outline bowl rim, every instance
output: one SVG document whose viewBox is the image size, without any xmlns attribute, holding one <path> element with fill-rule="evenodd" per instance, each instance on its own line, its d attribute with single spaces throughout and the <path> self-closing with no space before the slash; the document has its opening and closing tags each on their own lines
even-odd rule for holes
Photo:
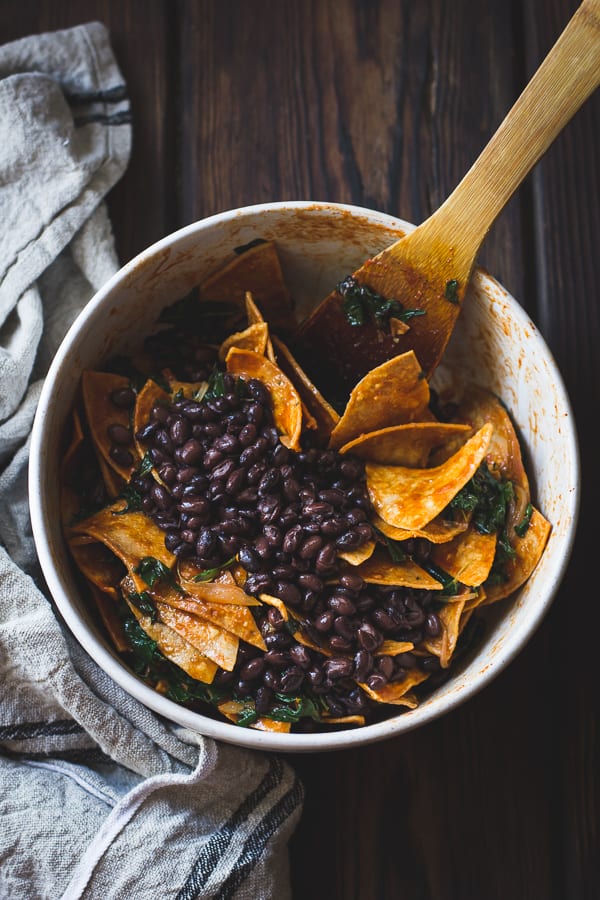
<svg viewBox="0 0 600 900">
<path fill-rule="evenodd" d="M 349 213 L 385 227 L 407 231 L 413 230 L 415 225 L 392 215 L 357 205 L 324 201 L 296 200 L 256 204 L 225 210 L 184 226 L 158 240 L 123 265 L 94 294 L 81 310 L 67 331 L 51 363 L 42 387 L 32 428 L 28 469 L 30 514 L 33 537 L 42 573 L 59 614 L 78 642 L 106 674 L 134 699 L 164 718 L 204 736 L 250 749 L 297 753 L 335 750 L 370 744 L 407 733 L 444 716 L 476 694 L 497 677 L 524 647 L 541 624 L 562 581 L 571 556 L 580 508 L 580 457 L 577 433 L 570 401 L 561 373 L 545 340 L 516 299 L 496 279 L 480 268 L 473 277 L 497 285 L 511 304 L 511 311 L 525 323 L 545 349 L 548 366 L 571 424 L 567 432 L 571 463 L 575 477 L 570 499 L 570 512 L 573 523 L 562 545 L 562 553 L 554 555 L 548 575 L 549 588 L 543 602 L 539 604 L 514 643 L 494 654 L 477 678 L 444 698 L 433 697 L 428 704 L 361 728 L 305 734 L 267 732 L 222 722 L 186 708 L 168 699 L 141 681 L 84 622 L 71 602 L 67 588 L 55 566 L 48 536 L 52 517 L 45 501 L 44 443 L 48 417 L 55 385 L 84 325 L 120 284 L 142 263 L 166 248 L 171 248 L 195 234 L 221 223 L 260 213 L 290 210 Z"/>
</svg>

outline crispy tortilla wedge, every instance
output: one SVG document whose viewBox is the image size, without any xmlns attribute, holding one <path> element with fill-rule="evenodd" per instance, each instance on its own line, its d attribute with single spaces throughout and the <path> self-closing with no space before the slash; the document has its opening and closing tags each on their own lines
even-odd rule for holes
<svg viewBox="0 0 600 900">
<path fill-rule="evenodd" d="M 472 525 L 467 530 L 447 543 L 439 544 L 432 549 L 430 560 L 458 581 L 465 585 L 475 587 L 481 585 L 487 578 L 491 569 L 496 551 L 497 538 L 496 534 L 481 534 Z"/>
<path fill-rule="evenodd" d="M 82 394 L 86 418 L 93 443 L 99 458 L 112 470 L 125 481 L 129 480 L 139 461 L 136 448 L 133 444 L 128 448 L 133 458 L 131 466 L 121 465 L 112 458 L 110 453 L 112 444 L 107 430 L 111 425 L 120 425 L 129 430 L 130 423 L 128 410 L 117 406 L 111 402 L 110 395 L 115 390 L 129 387 L 129 379 L 113 373 L 85 370 L 82 374 Z"/>
<path fill-rule="evenodd" d="M 493 603 L 508 596 L 524 584 L 533 572 L 541 557 L 551 532 L 551 525 L 539 511 L 534 508 L 528 528 L 523 537 L 515 536 L 513 547 L 516 553 L 515 559 L 505 563 L 505 569 L 508 575 L 508 581 L 498 584 L 486 584 L 486 597 L 485 604 Z"/>
<path fill-rule="evenodd" d="M 68 533 L 91 536 L 111 550 L 125 565 L 130 571 L 136 568 L 144 557 L 154 557 L 171 570 L 174 566 L 177 558 L 165 547 L 163 532 L 146 516 L 141 511 L 123 512 L 124 501 L 118 502 L 71 526 Z"/>
<path fill-rule="evenodd" d="M 371 463 L 365 464 L 368 491 L 376 513 L 389 524 L 400 528 L 411 529 L 421 529 L 441 513 L 459 491 L 476 472 L 487 451 L 493 428 L 491 424 L 486 424 L 443 464 L 435 468 L 417 469 L 398 466 L 387 466 Z"/>
<path fill-rule="evenodd" d="M 341 447 L 339 453 L 350 453 L 364 460 L 385 465 L 400 465 L 408 467 L 424 468 L 428 465 L 430 453 L 438 447 L 446 445 L 447 441 L 463 439 L 463 444 L 472 431 L 467 424 L 454 424 L 434 422 L 414 422 L 406 424 L 393 426 L 364 434 Z"/>
</svg>

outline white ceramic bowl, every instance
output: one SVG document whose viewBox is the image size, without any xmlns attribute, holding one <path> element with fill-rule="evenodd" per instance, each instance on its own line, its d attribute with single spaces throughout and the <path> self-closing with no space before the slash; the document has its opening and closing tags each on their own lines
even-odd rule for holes
<svg viewBox="0 0 600 900">
<path fill-rule="evenodd" d="M 258 237 L 276 240 L 287 281 L 301 313 L 323 298 L 338 281 L 414 226 L 378 212 L 333 203 L 293 202 L 253 206 L 225 212 L 190 225 L 159 241 L 123 267 L 90 301 L 69 330 L 54 359 L 43 388 L 32 434 L 30 470 L 30 502 L 33 533 L 43 574 L 65 622 L 88 653 L 130 695 L 169 720 L 222 741 L 254 748 L 293 752 L 331 750 L 375 742 L 410 731 L 452 710 L 484 687 L 521 651 L 546 614 L 563 576 L 571 552 L 579 506 L 579 456 L 573 416 L 563 382 L 548 347 L 523 309 L 496 280 L 477 270 L 439 375 L 447 370 L 494 390 L 509 407 L 522 439 L 535 503 L 554 526 L 543 558 L 527 584 L 510 599 L 488 609 L 492 625 L 464 668 L 416 708 L 362 728 L 319 734 L 273 734 L 221 722 L 183 708 L 148 687 L 128 669 L 96 626 L 79 590 L 61 531 L 59 515 L 59 452 L 61 438 L 82 369 L 97 367 L 114 353 L 125 353 L 148 333 L 162 308 L 183 296 L 238 247 Z"/>
</svg>

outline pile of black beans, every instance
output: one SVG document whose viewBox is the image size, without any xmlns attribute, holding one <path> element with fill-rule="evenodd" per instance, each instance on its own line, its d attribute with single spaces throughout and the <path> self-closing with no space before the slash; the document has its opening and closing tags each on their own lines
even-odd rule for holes
<svg viewBox="0 0 600 900">
<path fill-rule="evenodd" d="M 254 698 L 258 714 L 268 713 L 277 693 L 322 695 L 333 716 L 368 714 L 377 707 L 356 682 L 366 683 L 375 691 L 389 682 L 400 681 L 415 664 L 431 672 L 439 667 L 437 657 L 378 653 L 385 639 L 418 643 L 441 632 L 430 592 L 366 584 L 351 565 L 340 559 L 338 553 L 357 549 L 373 539 L 381 539 L 369 522 L 370 505 L 362 460 L 315 446 L 297 453 L 284 446 L 274 425 L 269 392 L 259 380 L 242 381 L 224 373 L 219 394 L 209 392 L 203 399 L 176 398 L 171 405 L 154 405 L 148 422 L 135 437 L 145 446 L 162 484 L 146 473 L 133 476 L 132 487 L 140 494 L 143 511 L 165 532 L 165 545 L 178 559 L 189 560 L 203 570 L 230 566 L 235 557 L 248 574 L 244 589 L 251 595 L 269 594 L 281 599 L 302 620 L 302 634 L 310 646 L 299 641 L 276 607 L 259 607 L 258 623 L 268 649 L 264 652 L 242 642 L 234 672 L 219 671 L 214 684 L 229 684 L 236 695 Z M 426 555 L 428 543 L 415 541 L 407 548 L 418 559 Z"/>
</svg>

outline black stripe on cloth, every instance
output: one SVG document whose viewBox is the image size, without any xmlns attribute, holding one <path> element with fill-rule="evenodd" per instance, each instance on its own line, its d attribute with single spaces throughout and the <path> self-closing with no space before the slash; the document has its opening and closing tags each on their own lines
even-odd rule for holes
<svg viewBox="0 0 600 900">
<path fill-rule="evenodd" d="M 283 763 L 275 757 L 269 757 L 269 769 L 256 789 L 252 791 L 230 818 L 206 843 L 197 859 L 187 880 L 177 896 L 176 900 L 192 900 L 199 896 L 198 892 L 203 888 L 211 875 L 219 865 L 236 832 L 244 823 L 269 793 L 280 784 L 283 774 Z"/>
<path fill-rule="evenodd" d="M 127 90 L 126 85 L 122 84 L 104 90 L 83 92 L 66 92 L 65 96 L 68 102 L 72 105 L 86 104 L 95 102 L 116 103 L 120 102 L 126 99 L 127 95 Z"/>
<path fill-rule="evenodd" d="M 214 900 L 230 900 L 240 886 L 246 879 L 259 860 L 269 839 L 298 806 L 303 797 L 303 789 L 300 780 L 295 776 L 293 787 L 271 809 L 268 815 L 263 818 L 246 842 L 242 853 L 233 870 L 223 884 L 219 892 L 215 896 Z"/>
<path fill-rule="evenodd" d="M 93 113 L 86 115 L 74 117 L 74 123 L 76 127 L 79 127 L 93 123 L 98 123 L 106 125 L 117 125 L 130 124 L 132 121 L 131 110 L 124 110 L 124 111 L 110 115 L 99 113 Z"/>
<path fill-rule="evenodd" d="M 0 740 L 23 740 L 44 737 L 83 733 L 84 729 L 75 720 L 68 719 L 66 720 L 56 720 L 52 722 L 43 722 L 23 723 L 7 726 L 0 726 Z"/>
</svg>

